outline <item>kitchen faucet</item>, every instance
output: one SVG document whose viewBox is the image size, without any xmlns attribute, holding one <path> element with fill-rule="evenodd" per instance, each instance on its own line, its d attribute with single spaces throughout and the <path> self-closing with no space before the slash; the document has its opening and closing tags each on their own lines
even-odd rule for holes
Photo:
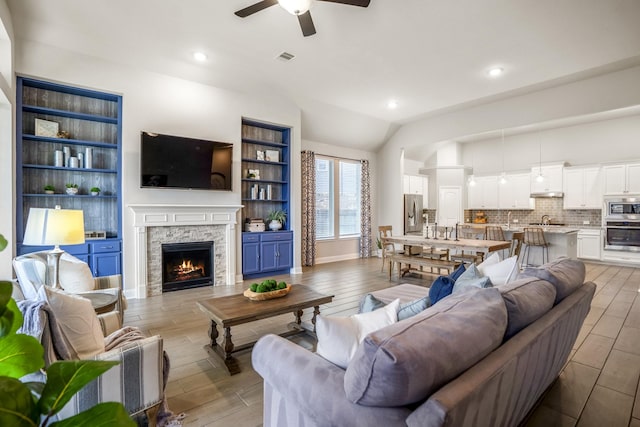
<svg viewBox="0 0 640 427">
<path fill-rule="evenodd" d="M 541 221 L 542 225 L 549 225 L 550 219 L 549 215 L 543 215 Z"/>
<path fill-rule="evenodd" d="M 507 222 L 506 226 L 508 231 L 510 228 L 510 222 L 511 222 L 510 220 L 512 213 L 510 210 L 507 215 Z"/>
</svg>

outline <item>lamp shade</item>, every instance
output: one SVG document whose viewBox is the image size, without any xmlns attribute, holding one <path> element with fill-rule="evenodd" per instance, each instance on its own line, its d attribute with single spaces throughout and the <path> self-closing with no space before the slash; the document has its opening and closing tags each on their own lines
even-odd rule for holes
<svg viewBox="0 0 640 427">
<path fill-rule="evenodd" d="M 310 9 L 313 0 L 278 0 L 278 2 L 282 8 L 283 8 L 288 12 L 294 15 L 301 15 L 305 13 Z"/>
<path fill-rule="evenodd" d="M 84 219 L 82 210 L 77 210 L 40 208 L 31 208 L 29 212 L 23 243 L 27 245 L 41 246 L 54 245 L 54 246 L 80 244 L 85 242 L 84 233 Z"/>
</svg>

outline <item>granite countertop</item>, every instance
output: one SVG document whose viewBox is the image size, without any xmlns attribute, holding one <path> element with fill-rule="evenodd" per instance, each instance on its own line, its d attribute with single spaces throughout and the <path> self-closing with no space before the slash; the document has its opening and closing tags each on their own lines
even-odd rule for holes
<svg viewBox="0 0 640 427">
<path fill-rule="evenodd" d="M 584 228 L 600 228 L 598 227 L 591 227 L 587 226 L 583 227 L 566 226 L 552 225 L 546 226 L 541 226 L 545 233 L 558 234 L 565 234 L 574 233 L 579 231 Z M 501 224 L 489 223 L 485 224 L 471 223 L 466 223 L 461 225 L 462 227 L 475 228 L 484 228 L 488 226 L 501 226 L 505 232 L 523 231 L 524 227 L 534 227 L 536 226 L 524 225 L 519 224 L 517 225 L 511 224 L 508 229 L 505 224 Z"/>
</svg>

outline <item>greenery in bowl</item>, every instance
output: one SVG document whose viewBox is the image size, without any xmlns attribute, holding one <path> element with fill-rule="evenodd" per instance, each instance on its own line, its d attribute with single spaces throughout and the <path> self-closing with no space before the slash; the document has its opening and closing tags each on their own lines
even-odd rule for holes
<svg viewBox="0 0 640 427">
<path fill-rule="evenodd" d="M 268 214 L 267 219 L 269 221 L 275 221 L 279 222 L 284 226 L 286 221 L 287 215 L 285 211 L 281 210 L 275 210 Z"/>
<path fill-rule="evenodd" d="M 77 190 L 78 186 L 79 185 L 71 183 L 67 183 L 65 184 L 66 188 L 76 188 Z"/>
<path fill-rule="evenodd" d="M 250 289 L 252 292 L 261 293 L 269 292 L 277 290 L 286 289 L 287 285 L 284 281 L 278 282 L 274 279 L 268 279 L 259 283 L 255 283 L 251 284 Z"/>
<path fill-rule="evenodd" d="M 82 360 L 56 361 L 46 368 L 46 376 L 42 382 L 23 382 L 19 379 L 28 374 L 36 372 L 44 368 L 44 349 L 38 340 L 31 336 L 17 332 L 23 323 L 23 316 L 12 296 L 13 283 L 7 281 L 0 281 L 0 362 L 0 426 L 49 426 L 64 427 L 96 425 L 96 420 L 100 420 L 101 425 L 118 426 L 135 426 L 122 404 L 115 402 L 104 402 L 76 415 L 61 421 L 52 422 L 51 418 L 84 386 L 119 362 Z M 0 233 L 0 252 L 6 248 L 8 242 Z"/>
<path fill-rule="evenodd" d="M 91 193 L 100 193 L 101 191 L 102 190 L 98 187 L 92 187 L 90 190 Z"/>
<path fill-rule="evenodd" d="M 43 189 L 44 189 L 45 192 L 53 192 L 55 191 L 55 187 L 52 185 L 45 185 Z"/>
</svg>

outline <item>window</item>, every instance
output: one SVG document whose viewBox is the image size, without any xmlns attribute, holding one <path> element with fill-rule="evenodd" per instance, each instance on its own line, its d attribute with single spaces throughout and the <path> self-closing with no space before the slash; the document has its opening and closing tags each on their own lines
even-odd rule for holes
<svg viewBox="0 0 640 427">
<path fill-rule="evenodd" d="M 361 185 L 361 166 L 359 162 L 328 158 L 317 156 L 316 161 L 316 238 L 321 239 L 329 239 L 339 237 L 360 236 L 360 215 L 361 205 L 360 201 Z"/>
</svg>

